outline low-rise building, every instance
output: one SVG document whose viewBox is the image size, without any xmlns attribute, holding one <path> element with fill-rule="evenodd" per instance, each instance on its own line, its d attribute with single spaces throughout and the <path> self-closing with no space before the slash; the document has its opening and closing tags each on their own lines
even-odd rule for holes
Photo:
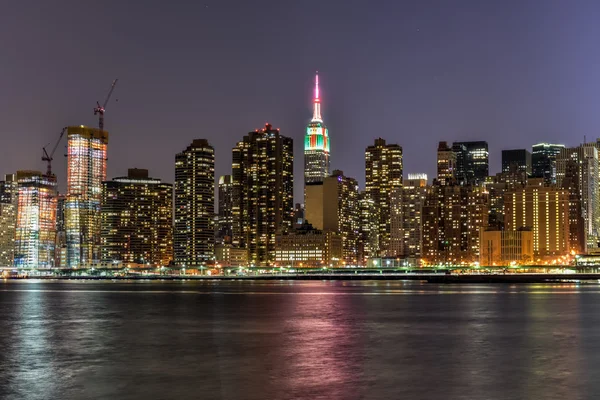
<svg viewBox="0 0 600 400">
<path fill-rule="evenodd" d="M 480 233 L 480 255 L 479 264 L 485 266 L 504 265 L 508 265 L 512 263 L 527 263 L 532 262 L 534 258 L 533 243 L 533 232 L 530 230 L 520 230 L 505 231 L 495 230 L 482 230 Z"/>
<path fill-rule="evenodd" d="M 310 224 L 305 223 L 302 227 L 291 233 L 278 235 L 276 238 L 275 255 L 276 264 L 280 266 L 299 267 L 314 267 L 337 266 L 341 264 L 343 252 L 342 238 L 337 232 L 316 230 Z"/>
<path fill-rule="evenodd" d="M 222 267 L 233 267 L 248 266 L 248 253 L 247 249 L 243 248 L 236 247 L 230 244 L 219 244 L 215 246 L 215 259 L 216 263 Z"/>
</svg>

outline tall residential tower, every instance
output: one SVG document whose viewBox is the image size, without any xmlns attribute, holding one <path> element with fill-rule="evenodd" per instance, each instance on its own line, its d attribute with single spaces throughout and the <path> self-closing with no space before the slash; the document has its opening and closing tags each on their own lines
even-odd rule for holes
<svg viewBox="0 0 600 400">
<path fill-rule="evenodd" d="M 379 209 L 379 249 L 380 255 L 386 255 L 390 254 L 391 208 L 392 194 L 394 190 L 402 188 L 403 180 L 403 158 L 402 147 L 396 144 L 386 144 L 385 139 L 379 138 L 375 140 L 374 145 L 368 146 L 365 151 L 365 159 L 366 181 L 365 191 L 370 198 L 375 202 L 375 206 Z"/>
<path fill-rule="evenodd" d="M 52 175 L 44 175 L 38 171 L 17 171 L 18 191 L 18 200 L 14 260 L 14 266 L 21 268 L 50 268 L 54 267 L 56 229 L 56 178 Z"/>
<path fill-rule="evenodd" d="M 171 184 L 163 183 L 160 179 L 150 178 L 146 169 L 129 169 L 127 177 L 118 177 L 110 181 L 103 182 L 103 190 L 101 210 L 101 259 L 106 262 L 121 262 L 126 263 L 149 264 L 155 266 L 167 266 L 172 260 L 172 244 L 173 189 Z"/>
<path fill-rule="evenodd" d="M 293 197 L 293 140 L 280 134 L 279 129 L 274 129 L 269 123 L 264 128 L 247 134 L 233 149 L 232 154 L 232 192 L 233 244 L 247 249 L 249 262 L 260 266 L 275 262 L 275 239 L 277 234 L 292 230 L 294 210 Z"/>
<path fill-rule="evenodd" d="M 12 266 L 14 261 L 14 256 L 15 234 L 17 215 L 17 182 L 15 174 L 7 174 L 4 180 L 0 182 L 0 266 Z"/>
<path fill-rule="evenodd" d="M 214 259 L 214 228 L 213 224 L 214 212 L 214 167 L 215 159 L 214 148 L 204 139 L 196 139 L 183 151 L 176 155 L 174 192 L 174 228 L 173 239 L 175 264 L 185 268 L 195 268 L 204 266 Z"/>
</svg>

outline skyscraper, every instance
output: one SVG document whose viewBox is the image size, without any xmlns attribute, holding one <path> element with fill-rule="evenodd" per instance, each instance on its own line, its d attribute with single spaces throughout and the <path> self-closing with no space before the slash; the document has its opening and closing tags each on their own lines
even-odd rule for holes
<svg viewBox="0 0 600 400">
<path fill-rule="evenodd" d="M 215 185 L 214 172 L 215 156 L 213 147 L 204 139 L 196 139 L 183 151 L 175 156 L 175 167 L 174 202 L 175 206 L 174 217 L 174 260 L 176 265 L 186 268 L 195 268 L 202 267 L 213 260 L 215 239 L 213 222 L 214 214 L 214 189 Z"/>
<path fill-rule="evenodd" d="M 335 170 L 332 175 L 319 182 L 305 185 L 305 218 L 315 229 L 327 232 L 335 232 L 340 234 L 342 239 L 344 261 L 350 265 L 357 265 L 357 243 L 359 235 L 359 216 L 360 210 L 358 200 L 358 184 L 355 179 L 345 176 L 341 170 Z"/>
<path fill-rule="evenodd" d="M 486 227 L 488 219 L 487 206 L 487 196 L 482 187 L 462 186 L 457 184 L 443 186 L 438 184 L 433 186 L 425 198 L 422 211 L 422 233 L 423 237 L 422 258 L 429 264 L 469 264 L 479 260 L 479 249 L 480 231 Z"/>
<path fill-rule="evenodd" d="M 587 243 L 585 233 L 585 222 L 582 215 L 582 209 L 581 192 L 579 188 L 579 168 L 577 162 L 572 159 L 567 161 L 565 168 L 565 173 L 561 183 L 561 188 L 567 191 L 569 195 L 569 249 L 579 254 L 587 253 Z"/>
<path fill-rule="evenodd" d="M 365 191 L 359 192 L 359 237 L 357 246 L 358 250 L 358 265 L 366 265 L 369 258 L 377 257 L 379 254 L 379 211 L 373 199 Z"/>
<path fill-rule="evenodd" d="M 101 209 L 101 260 L 107 262 L 119 261 L 125 263 L 149 264 L 155 266 L 166 266 L 173 260 L 173 227 L 172 223 L 173 209 L 173 188 L 171 184 L 164 183 L 159 179 L 149 178 L 147 169 L 129 169 L 127 177 L 119 177 L 112 180 L 103 182 L 103 187 Z"/>
<path fill-rule="evenodd" d="M 56 179 L 52 176 L 47 176 L 38 171 L 17 171 L 18 191 L 18 201 L 15 244 L 14 266 L 20 268 L 50 268 L 54 267 L 56 229 Z"/>
<path fill-rule="evenodd" d="M 0 181 L 0 266 L 12 266 L 14 262 L 15 236 L 17 213 L 17 205 L 18 193 L 17 182 L 15 174 L 8 174 L 3 181 Z"/>
<path fill-rule="evenodd" d="M 67 193 L 65 203 L 65 221 L 67 249 L 67 266 L 73 268 L 99 260 L 100 232 L 100 211 L 102 187 L 102 182 L 106 180 L 106 169 L 108 132 L 82 126 L 71 126 L 67 128 L 68 145 L 67 172 Z"/>
<path fill-rule="evenodd" d="M 580 193 L 581 203 L 581 212 L 585 226 L 586 246 L 588 249 L 593 248 L 597 248 L 600 235 L 600 218 L 599 177 L 598 152 L 594 143 L 586 143 L 574 148 L 564 148 L 556 158 L 556 177 L 558 186 L 562 187 L 568 168 L 570 161 L 574 161 L 577 168 L 570 168 L 571 174 L 576 172 L 578 181 L 578 189 Z M 577 186 L 569 185 L 573 188 Z"/>
<path fill-rule="evenodd" d="M 524 149 L 515 149 L 513 150 L 502 150 L 502 172 L 510 172 L 512 168 L 518 170 L 516 171 L 525 172 L 530 177 L 532 173 L 532 155 L 528 150 Z"/>
<path fill-rule="evenodd" d="M 533 230 L 533 252 L 536 257 L 554 257 L 569 254 L 569 194 L 565 189 L 544 185 L 543 178 L 536 178 L 528 181 L 526 186 L 505 194 L 505 226 L 507 231 L 516 231 L 524 228 Z"/>
<path fill-rule="evenodd" d="M 315 78 L 315 92 L 313 102 L 313 116 L 311 121 L 307 126 L 304 144 L 304 165 L 305 183 L 309 183 L 320 182 L 329 175 L 330 167 L 330 146 L 328 130 L 324 124 L 321 114 L 321 109 L 318 73 Z"/>
<path fill-rule="evenodd" d="M 232 239 L 233 217 L 233 192 L 232 175 L 224 175 L 219 178 L 218 189 L 218 211 L 217 238 L 220 243 L 231 243 Z"/>
<path fill-rule="evenodd" d="M 275 259 L 275 238 L 278 233 L 288 231 L 292 228 L 294 211 L 293 204 L 293 140 L 280 134 L 279 129 L 273 129 L 269 123 L 263 129 L 250 132 L 232 149 L 233 211 L 234 225 L 233 230 L 234 236 L 233 243 L 247 248 L 249 262 L 261 265 L 273 263 Z"/>
<path fill-rule="evenodd" d="M 368 146 L 365 151 L 365 159 L 366 181 L 365 190 L 367 194 L 375 203 L 379 210 L 379 247 L 380 253 L 387 254 L 390 243 L 390 236 L 391 224 L 390 220 L 391 198 L 391 194 L 393 190 L 402 187 L 403 171 L 403 166 L 402 147 L 396 144 L 387 144 L 383 138 L 377 138 L 373 146 Z"/>
<path fill-rule="evenodd" d="M 67 268 L 67 256 L 66 233 L 66 222 L 65 213 L 66 195 L 62 194 L 57 196 L 56 228 L 55 266 L 61 268 Z"/>
<path fill-rule="evenodd" d="M 422 210 L 425 199 L 430 189 L 427 185 L 427 174 L 409 174 L 407 179 L 401 189 L 396 189 L 392 194 L 391 231 L 391 247 L 393 256 L 404 257 L 415 260 L 421 258 L 422 236 Z"/>
<path fill-rule="evenodd" d="M 489 155 L 487 142 L 483 141 L 474 141 L 470 142 L 454 142 L 452 147 L 456 155 L 457 164 L 456 165 L 456 176 L 459 184 L 464 185 L 473 185 L 477 186 L 481 184 L 489 174 Z"/>
<path fill-rule="evenodd" d="M 537 178 L 543 178 L 547 184 L 556 183 L 556 158 L 565 147 L 564 145 L 556 144 L 540 143 L 532 146 L 532 177 Z"/>
<path fill-rule="evenodd" d="M 446 141 L 441 141 L 438 146 L 437 155 L 437 178 L 438 182 L 442 185 L 448 184 L 456 179 L 456 168 L 457 156 L 455 152 L 448 145 Z"/>
</svg>

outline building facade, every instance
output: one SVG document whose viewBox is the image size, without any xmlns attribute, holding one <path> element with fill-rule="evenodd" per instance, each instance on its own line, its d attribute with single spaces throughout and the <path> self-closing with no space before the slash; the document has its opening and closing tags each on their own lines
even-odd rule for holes
<svg viewBox="0 0 600 400">
<path fill-rule="evenodd" d="M 248 266 L 247 251 L 243 248 L 234 247 L 233 245 L 229 244 L 215 244 L 215 257 L 217 265 L 221 267 L 241 267 Z"/>
<path fill-rule="evenodd" d="M 163 183 L 159 179 L 149 178 L 147 170 L 137 169 L 130 169 L 127 176 L 115 178 L 111 181 L 103 181 L 103 187 L 101 209 L 101 261 L 106 262 L 116 262 L 165 266 L 169 265 L 173 259 L 173 188 L 171 184 Z"/>
<path fill-rule="evenodd" d="M 533 240 L 533 232 L 530 230 L 516 230 L 518 231 L 498 230 L 482 230 L 480 242 L 480 256 L 479 263 L 483 266 L 507 266 L 513 263 L 529 263 L 534 261 Z"/>
<path fill-rule="evenodd" d="M 473 141 L 469 142 L 453 142 L 452 148 L 456 155 L 456 177 L 459 184 L 464 185 L 470 185 L 477 186 L 484 182 L 489 173 L 489 160 L 488 143 L 484 141 Z"/>
<path fill-rule="evenodd" d="M 556 184 L 556 159 L 557 157 L 565 147 L 565 145 L 544 143 L 540 143 L 532 146 L 532 177 L 537 178 L 543 178 L 546 184 Z"/>
<path fill-rule="evenodd" d="M 564 179 L 567 177 L 567 167 L 571 162 L 575 162 L 576 168 L 569 169 L 572 176 L 568 178 L 578 180 L 578 188 L 581 201 L 581 213 L 584 223 L 584 230 L 586 238 L 586 249 L 599 248 L 598 243 L 600 236 L 600 205 L 599 164 L 598 152 L 594 143 L 586 143 L 574 148 L 564 148 L 556 158 L 556 175 L 557 185 L 561 187 Z"/>
<path fill-rule="evenodd" d="M 65 227 L 67 250 L 66 263 L 68 268 L 75 268 L 81 265 L 89 264 L 99 259 L 100 241 L 100 211 L 102 188 L 102 182 L 106 180 L 106 171 L 108 132 L 93 128 L 82 126 L 69 126 L 67 130 L 68 143 L 67 154 L 67 192 L 65 202 Z"/>
<path fill-rule="evenodd" d="M 512 150 L 502 150 L 502 172 L 509 172 L 514 170 L 526 173 L 528 177 L 532 175 L 532 155 L 528 150 L 524 149 L 516 149 Z"/>
<path fill-rule="evenodd" d="M 315 229 L 339 233 L 342 238 L 343 250 L 343 261 L 349 265 L 356 265 L 358 254 L 358 244 L 360 225 L 359 191 L 357 180 L 344 175 L 343 171 L 335 170 L 332 175 L 317 183 L 310 183 L 305 186 L 305 218 Z"/>
<path fill-rule="evenodd" d="M 358 265 L 364 266 L 370 258 L 378 257 L 379 253 L 379 210 L 376 205 L 374 200 L 364 191 L 359 193 L 359 237 L 357 246 L 358 250 Z"/>
<path fill-rule="evenodd" d="M 13 265 L 14 261 L 15 239 L 17 217 L 18 195 L 18 190 L 16 174 L 7 174 L 4 180 L 0 182 L 0 266 L 4 267 Z"/>
<path fill-rule="evenodd" d="M 216 239 L 220 243 L 231 244 L 233 233 L 233 184 L 231 175 L 224 175 L 219 178 L 218 189 L 218 213 Z"/>
<path fill-rule="evenodd" d="M 449 184 L 455 181 L 456 177 L 456 168 L 457 156 L 455 152 L 448 146 L 447 142 L 441 141 L 438 146 L 437 155 L 437 180 L 439 184 L 444 185 Z"/>
<path fill-rule="evenodd" d="M 566 190 L 552 186 L 545 186 L 543 178 L 530 179 L 525 187 L 506 193 L 504 202 L 505 212 L 505 227 L 507 231 L 528 230 L 533 231 L 533 251 L 535 257 L 544 258 L 551 258 L 565 255 L 569 253 L 569 195 Z"/>
<path fill-rule="evenodd" d="M 320 182 L 330 175 L 330 145 L 328 129 L 324 124 L 321 114 L 321 100 L 319 88 L 319 78 L 317 73 L 315 80 L 315 90 L 313 102 L 313 116 L 306 129 L 306 133 L 304 139 L 304 169 L 305 183 L 311 183 Z"/>
<path fill-rule="evenodd" d="M 55 255 L 57 186 L 55 177 L 43 175 L 40 171 L 18 171 L 16 176 L 18 187 L 18 199 L 15 241 L 14 266 L 18 268 L 53 268 Z"/>
<path fill-rule="evenodd" d="M 488 218 L 487 201 L 487 194 L 483 188 L 474 186 L 463 186 L 457 184 L 445 186 L 437 185 L 432 186 L 424 201 L 422 212 L 422 260 L 427 264 L 467 265 L 479 261 L 479 248 L 480 232 L 487 227 Z"/>
<path fill-rule="evenodd" d="M 214 199 L 215 177 L 214 173 L 215 159 L 214 148 L 204 139 L 196 139 L 184 150 L 176 155 L 175 162 L 174 205 L 173 255 L 175 264 L 184 268 L 195 268 L 202 267 L 214 262 L 214 246 L 215 242 L 214 221 Z"/>
<path fill-rule="evenodd" d="M 587 251 L 587 243 L 585 231 L 585 222 L 582 213 L 582 207 L 581 192 L 579 186 L 579 166 L 575 160 L 570 160 L 566 163 L 565 170 L 565 174 L 562 180 L 560 187 L 568 192 L 569 196 L 569 246 L 570 250 L 578 254 L 585 254 Z"/>
<path fill-rule="evenodd" d="M 326 232 L 321 230 L 314 229 L 309 223 L 305 223 L 301 228 L 289 233 L 277 235 L 276 240 L 275 261 L 277 265 L 294 268 L 313 267 L 311 268 L 326 267 L 336 267 L 340 265 L 343 257 L 343 243 L 341 235 L 333 231 Z"/>
<path fill-rule="evenodd" d="M 384 139 L 378 138 L 372 146 L 368 146 L 365 151 L 365 161 L 366 181 L 365 190 L 368 196 L 374 201 L 376 206 L 379 210 L 378 214 L 379 220 L 378 235 L 380 255 L 386 255 L 389 250 L 390 243 L 391 221 L 391 195 L 394 190 L 402 188 L 403 180 L 403 162 L 402 147 L 396 144 L 387 144 Z"/>
<path fill-rule="evenodd" d="M 234 221 L 233 234 L 233 244 L 247 249 L 249 262 L 258 265 L 272 264 L 275 260 L 275 236 L 292 229 L 294 212 L 293 193 L 293 140 L 280 134 L 279 129 L 273 129 L 269 123 L 264 128 L 250 133 L 234 147 L 232 154 L 233 206 Z"/>
<path fill-rule="evenodd" d="M 511 190 L 525 186 L 527 182 L 527 173 L 518 170 L 518 166 L 511 164 L 509 172 L 502 172 L 487 178 L 483 184 L 483 186 L 488 195 L 488 208 L 489 212 L 488 225 L 489 229 L 504 230 L 504 195 Z"/>
<path fill-rule="evenodd" d="M 408 179 L 404 181 L 404 185 L 402 189 L 395 189 L 392 193 L 391 230 L 390 256 L 417 259 L 421 258 L 422 236 L 422 210 L 425 199 L 430 188 L 427 185 L 427 178 L 426 174 L 409 174 Z"/>
</svg>

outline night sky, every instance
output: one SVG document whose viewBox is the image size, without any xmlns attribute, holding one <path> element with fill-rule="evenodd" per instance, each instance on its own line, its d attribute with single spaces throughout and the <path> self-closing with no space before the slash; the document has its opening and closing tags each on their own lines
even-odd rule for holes
<svg viewBox="0 0 600 400">
<path fill-rule="evenodd" d="M 341 169 L 364 185 L 364 150 L 377 136 L 404 146 L 404 173 L 423 172 L 434 177 L 438 140 L 488 140 L 490 147 L 491 174 L 499 171 L 501 149 L 529 147 L 540 140 L 577 146 L 586 137 L 595 141 L 600 123 L 600 3 L 596 1 L 508 1 L 457 0 L 431 1 L 274 0 L 138 1 L 18 1 L 0 0 L 0 175 L 22 169 L 44 169 L 40 148 L 56 139 L 64 125 L 98 125 L 92 111 L 96 101 L 104 99 L 114 78 L 120 79 L 106 113 L 106 129 L 110 132 L 108 178 L 124 175 L 129 167 L 149 168 L 151 176 L 174 182 L 174 156 L 197 138 L 207 138 L 216 149 L 216 176 L 231 172 L 231 149 L 244 134 L 269 122 L 295 141 L 296 201 L 302 197 L 302 139 L 311 116 L 311 98 L 314 71 L 320 71 L 323 117 L 330 131 L 333 169 Z M 53 167 L 65 189 L 66 164 L 62 145 Z"/>
</svg>

